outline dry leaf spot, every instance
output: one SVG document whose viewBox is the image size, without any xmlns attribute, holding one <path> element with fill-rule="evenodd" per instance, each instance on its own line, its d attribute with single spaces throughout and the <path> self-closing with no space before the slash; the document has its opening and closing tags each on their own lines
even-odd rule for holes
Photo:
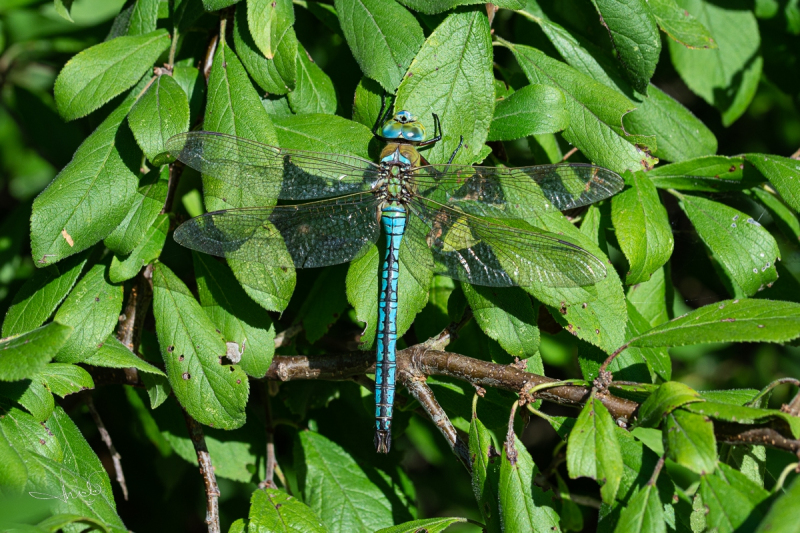
<svg viewBox="0 0 800 533">
<path fill-rule="evenodd" d="M 63 228 L 61 234 L 64 238 L 70 247 L 74 247 L 74 241 L 73 239 L 66 230 L 67 229 Z"/>
</svg>

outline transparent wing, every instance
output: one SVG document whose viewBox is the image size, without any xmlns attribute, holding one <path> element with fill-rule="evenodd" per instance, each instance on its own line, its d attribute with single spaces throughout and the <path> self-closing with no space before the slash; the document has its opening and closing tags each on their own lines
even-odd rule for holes
<svg viewBox="0 0 800 533">
<path fill-rule="evenodd" d="M 175 240 L 186 247 L 212 255 L 284 267 L 291 261 L 298 268 L 322 267 L 350 261 L 358 257 L 378 238 L 380 231 L 377 215 L 378 201 L 373 195 L 363 193 L 335 199 L 298 205 L 234 209 L 208 213 L 185 222 L 174 233 Z"/>
<path fill-rule="evenodd" d="M 539 284 L 551 287 L 573 287 L 591 285 L 607 277 L 604 262 L 582 248 L 565 240 L 556 234 L 541 231 L 521 221 L 508 220 L 521 226 L 515 227 L 481 219 L 429 200 L 415 199 L 410 208 L 425 224 L 409 225 L 412 238 L 424 240 L 432 250 L 435 264 L 434 271 L 471 284 L 490 286 L 531 286 Z"/>
<path fill-rule="evenodd" d="M 576 163 L 513 168 L 446 165 L 426 165 L 416 170 L 410 180 L 417 186 L 417 194 L 454 207 L 473 215 L 500 218 L 527 218 L 544 210 L 565 210 L 590 204 L 612 196 L 623 188 L 625 182 L 619 175 L 607 169 L 592 165 Z"/>
<path fill-rule="evenodd" d="M 167 140 L 166 147 L 170 154 L 190 167 L 237 187 L 245 189 L 262 196 L 291 200 L 303 200 L 333 197 L 371 190 L 379 176 L 378 166 L 368 160 L 346 155 L 283 149 L 228 135 L 212 132 L 198 131 L 176 135 Z"/>
</svg>

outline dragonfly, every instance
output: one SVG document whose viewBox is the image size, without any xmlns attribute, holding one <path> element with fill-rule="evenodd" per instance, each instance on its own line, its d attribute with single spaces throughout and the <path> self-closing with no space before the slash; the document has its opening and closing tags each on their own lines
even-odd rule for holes
<svg viewBox="0 0 800 533">
<path fill-rule="evenodd" d="M 388 453 L 391 445 L 391 426 L 395 394 L 398 294 L 401 242 L 416 265 L 469 284 L 496 287 L 522 286 L 575 287 L 592 285 L 606 277 L 605 262 L 560 235 L 539 229 L 527 222 L 541 212 L 572 209 L 606 199 L 622 189 L 624 182 L 617 173 L 592 164 L 570 163 L 511 168 L 451 164 L 463 143 L 463 137 L 446 164 L 430 164 L 417 150 L 442 140 L 440 117 L 433 113 L 434 133 L 427 141 L 424 125 L 410 112 L 402 110 L 393 114 L 383 105 L 371 132 L 384 144 L 378 163 L 352 155 L 285 149 L 215 132 L 197 131 L 176 135 L 166 142 L 171 155 L 199 172 L 273 201 L 275 205 L 229 209 L 207 213 L 182 223 L 176 230 L 173 238 L 185 247 L 215 256 L 258 263 L 282 269 L 323 267 L 356 260 L 368 252 L 384 232 L 385 254 L 379 277 L 375 380 L 375 446 L 378 453 Z"/>
</svg>

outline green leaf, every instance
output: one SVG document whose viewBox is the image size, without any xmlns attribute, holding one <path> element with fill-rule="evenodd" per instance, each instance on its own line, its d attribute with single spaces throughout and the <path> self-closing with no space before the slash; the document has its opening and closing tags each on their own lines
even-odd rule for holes
<svg viewBox="0 0 800 533">
<path fill-rule="evenodd" d="M 128 35 L 134 36 L 146 34 L 156 30 L 160 0 L 137 0 L 134 5 L 130 16 L 128 30 Z"/>
<path fill-rule="evenodd" d="M 120 127 L 132 104 L 132 99 L 127 99 L 115 109 L 81 145 L 70 162 L 34 201 L 31 222 L 31 238 L 32 254 L 38 266 L 46 266 L 85 249 L 109 235 L 124 219 L 130 208 L 136 192 L 137 178 L 130 168 L 138 168 L 140 155 L 134 141 L 127 128 Z"/>
<path fill-rule="evenodd" d="M 530 297 L 521 289 L 517 287 L 506 288 L 474 286 L 462 283 L 462 288 L 479 326 L 490 338 L 497 341 L 510 356 L 524 359 L 535 358 L 527 363 L 529 372 L 542 372 L 541 356 L 537 355 L 539 350 L 539 331 L 537 326 L 538 310 L 533 307 Z"/>
<path fill-rule="evenodd" d="M 123 285 L 112 285 L 107 278 L 107 264 L 99 263 L 92 267 L 78 283 L 56 313 L 54 320 L 64 325 L 72 327 L 74 331 L 54 358 L 61 363 L 75 363 L 83 361 L 96 351 L 117 325 L 123 301 Z"/>
<path fill-rule="evenodd" d="M 576 146 L 593 162 L 616 171 L 648 169 L 653 166 L 656 160 L 629 142 L 622 128 L 622 117 L 636 108 L 630 101 L 618 92 L 596 81 L 565 64 L 549 57 L 539 50 L 526 46 L 507 43 L 530 82 L 544 84 L 558 88 L 564 93 L 570 118 L 569 127 L 562 133 L 565 139 Z"/>
<path fill-rule="evenodd" d="M 751 187 L 762 181 L 744 166 L 744 158 L 738 157 L 714 156 L 708 156 L 657 167 L 647 174 L 657 188 L 713 192 L 734 191 Z"/>
<path fill-rule="evenodd" d="M 380 85 L 376 82 L 366 77 L 362 77 L 356 89 L 355 94 L 352 111 L 352 120 L 365 126 L 371 130 L 378 119 L 381 108 L 381 98 L 384 92 Z"/>
<path fill-rule="evenodd" d="M 639 489 L 622 511 L 620 518 L 614 531 L 621 533 L 667 533 L 664 517 L 664 512 L 656 486 L 648 483 Z"/>
<path fill-rule="evenodd" d="M 458 523 L 463 523 L 467 522 L 467 518 L 451 517 L 440 517 L 436 518 L 419 519 L 379 530 L 377 533 L 416 533 L 423 531 L 426 533 L 439 533 L 445 530 L 451 525 Z"/>
<path fill-rule="evenodd" d="M 661 49 L 661 41 L 655 18 L 645 0 L 629 0 L 622 2 L 611 0 L 591 0 L 601 18 L 601 22 L 608 30 L 616 57 L 622 67 L 624 75 L 636 90 L 646 95 L 649 81 L 655 70 Z"/>
<path fill-rule="evenodd" d="M 203 5 L 206 11 L 212 12 L 213 11 L 218 11 L 225 8 L 230 6 L 239 2 L 241 0 L 202 0 Z"/>
<path fill-rule="evenodd" d="M 400 242 L 399 263 L 397 319 L 397 334 L 399 339 L 410 328 L 416 316 L 427 304 L 430 284 L 433 277 L 432 270 L 427 266 L 432 263 L 430 250 L 424 243 L 412 238 L 405 238 Z M 371 246 L 363 256 L 350 263 L 346 278 L 346 291 L 347 299 L 355 309 L 357 320 L 365 323 L 364 334 L 361 339 L 363 349 L 369 349 L 375 339 L 378 316 L 379 274 L 379 246 Z M 422 224 L 421 220 L 412 216 L 408 221 L 409 225 Z M 425 231 L 417 227 L 417 231 Z"/>
<path fill-rule="evenodd" d="M 379 82 L 388 93 L 394 93 L 409 66 L 425 40 L 422 29 L 413 15 L 397 3 L 378 0 L 334 0 L 342 30 L 354 57 L 365 75 Z"/>
<path fill-rule="evenodd" d="M 3 322 L 2 335 L 6 337 L 17 335 L 33 330 L 45 322 L 73 287 L 88 259 L 88 253 L 76 255 L 60 264 L 54 265 L 35 271 L 16 294 Z"/>
<path fill-rule="evenodd" d="M 335 115 L 323 114 L 305 114 L 272 118 L 280 147 L 301 150 L 353 155 L 369 159 L 368 145 L 373 138 L 371 131 L 362 125 Z"/>
<path fill-rule="evenodd" d="M 768 342 L 785 343 L 800 336 L 800 304 L 789 302 L 743 299 L 724 301 L 702 307 L 655 328 L 632 340 L 629 345 L 650 347 L 665 346 L 678 346 L 718 342 Z"/>
<path fill-rule="evenodd" d="M 636 308 L 639 314 L 647 320 L 651 327 L 659 325 L 668 320 L 673 298 L 671 284 L 666 273 L 668 264 L 661 268 L 656 270 L 648 281 L 629 287 L 627 294 L 628 302 Z M 643 330 L 637 335 L 645 332 Z M 670 305 L 668 310 L 668 301 Z"/>
<path fill-rule="evenodd" d="M 255 42 L 247 23 L 247 10 L 242 3 L 236 11 L 233 36 L 236 51 L 244 66 L 255 82 L 265 91 L 271 94 L 280 95 L 285 94 L 295 87 L 296 69 L 298 42 L 292 25 L 283 26 L 278 33 L 278 28 L 269 31 L 277 40 L 274 56 L 270 58 L 265 57 L 261 52 Z M 276 6 L 275 10 L 283 12 L 288 9 L 293 19 L 293 12 L 291 3 L 281 2 L 280 6 Z"/>
<path fill-rule="evenodd" d="M 627 308 L 620 280 L 614 268 L 608 268 L 606 278 L 593 286 L 555 289 L 541 286 L 525 287 L 537 300 L 546 304 L 549 308 L 550 314 L 569 332 L 610 354 L 624 342 L 627 319 Z M 598 257 L 606 257 L 598 245 L 603 233 L 598 209 L 593 206 L 586 214 L 580 231 L 559 212 L 553 213 L 540 213 L 537 218 L 531 218 L 530 223 L 538 228 L 564 235 L 569 241 L 578 245 Z"/>
<path fill-rule="evenodd" d="M 85 364 L 98 367 L 115 368 L 135 368 L 142 372 L 158 375 L 167 377 L 162 371 L 134 354 L 113 335 L 109 335 L 98 350 L 82 362 Z"/>
<path fill-rule="evenodd" d="M 545 85 L 528 85 L 518 90 L 508 97 L 496 103 L 494 113 L 487 141 L 512 140 L 536 134 L 554 133 L 565 129 L 569 124 L 569 114 L 566 108 L 566 99 L 561 91 L 553 87 Z"/>
<path fill-rule="evenodd" d="M 3 426 L 0 423 L 0 463 L 4 466 L 0 471 L 0 494 L 7 498 L 10 494 L 21 495 L 27 481 L 28 473 L 25 464 L 22 450 L 16 450 L 8 436 L 6 436 Z"/>
<path fill-rule="evenodd" d="M 117 283 L 131 279 L 136 276 L 143 267 L 158 258 L 165 243 L 170 224 L 168 215 L 164 214 L 158 216 L 151 227 L 145 233 L 144 237 L 126 257 L 122 258 L 116 255 L 112 259 L 109 272 L 109 277 L 112 282 Z"/>
<path fill-rule="evenodd" d="M 479 419 L 473 414 L 470 425 L 469 438 L 469 444 L 472 472 L 472 487 L 488 533 L 498 533 L 502 531 L 502 525 L 498 507 L 499 481 L 499 453 L 495 447 L 490 433 Z"/>
<path fill-rule="evenodd" d="M 781 196 L 792 209 L 796 212 L 800 212 L 800 161 L 793 159 L 774 155 L 760 154 L 747 154 L 745 157 L 747 161 L 757 168 L 774 186 Z"/>
<path fill-rule="evenodd" d="M 8 398 L 22 406 L 32 415 L 37 422 L 43 423 L 50 417 L 53 412 L 54 406 L 54 398 L 39 378 L 34 377 L 32 380 L 17 381 L 10 383 L 0 383 L 0 397 Z"/>
<path fill-rule="evenodd" d="M 612 219 L 619 243 L 629 263 L 629 271 L 626 278 L 626 283 L 632 285 L 649 280 L 652 273 L 665 264 L 672 254 L 674 242 L 668 216 L 666 210 L 659 200 L 658 192 L 650 179 L 641 171 L 628 176 L 631 187 L 612 197 Z"/>
<path fill-rule="evenodd" d="M 713 419 L 740 424 L 756 424 L 772 422 L 780 420 L 784 426 L 788 426 L 794 438 L 800 438 L 800 418 L 778 410 L 762 409 L 710 401 L 696 406 L 687 406 L 687 410 Z"/>
<path fill-rule="evenodd" d="M 662 431 L 667 457 L 679 464 L 701 475 L 714 473 L 717 461 L 717 449 L 713 426 L 710 420 L 701 415 L 678 409 L 666 415 L 665 421 Z"/>
<path fill-rule="evenodd" d="M 15 381 L 32 377 L 42 370 L 53 357 L 72 333 L 72 327 L 53 322 L 20 336 L 11 338 L 0 343 L 0 381 Z"/>
<path fill-rule="evenodd" d="M 560 532 L 558 513 L 554 510 L 551 496 L 545 494 L 534 482 L 538 469 L 521 441 L 514 435 L 514 442 L 507 441 L 504 445 L 501 460 L 499 490 L 499 505 L 504 531 L 526 531 L 538 533 Z"/>
<path fill-rule="evenodd" d="M 272 59 L 277 53 L 281 41 L 294 23 L 294 12 L 291 0 L 248 0 L 247 5 L 247 20 L 250 33 L 256 45 L 267 59 Z"/>
<path fill-rule="evenodd" d="M 128 123 L 137 142 L 149 160 L 153 161 L 155 157 L 165 151 L 165 143 L 172 136 L 189 130 L 189 104 L 187 95 L 175 80 L 169 75 L 159 75 L 133 107 L 128 116 Z"/>
<path fill-rule="evenodd" d="M 626 350 L 638 350 L 641 356 L 644 360 L 649 370 L 654 383 L 656 375 L 665 380 L 671 379 L 672 370 L 671 359 L 667 350 L 663 348 L 629 348 Z M 626 339 L 631 339 L 643 334 L 652 328 L 648 322 L 629 301 L 627 301 L 628 325 L 627 323 Z"/>
<path fill-rule="evenodd" d="M 796 215 L 779 199 L 775 193 L 771 193 L 761 188 L 752 188 L 749 192 L 764 206 L 775 223 L 787 239 L 800 241 L 800 221 Z M 782 268 L 779 265 L 778 269 Z"/>
<path fill-rule="evenodd" d="M 109 271 L 109 277 L 112 282 L 117 283 L 134 278 L 142 267 L 152 262 L 158 258 L 165 243 L 170 224 L 168 214 L 163 214 L 158 216 L 156 220 L 146 233 L 144 237 L 125 259 L 121 260 L 115 255 L 112 260 Z"/>
<path fill-rule="evenodd" d="M 70 22 L 74 22 L 71 16 L 70 11 L 72 7 L 74 0 L 54 0 L 54 4 L 55 10 L 61 17 Z"/>
<path fill-rule="evenodd" d="M 647 398 L 645 402 L 640 405 L 639 412 L 639 426 L 646 427 L 657 427 L 665 416 L 681 406 L 691 403 L 705 401 L 698 392 L 686 385 L 678 382 L 670 381 L 659 386 L 657 390 Z"/>
<path fill-rule="evenodd" d="M 151 171 L 141 176 L 139 183 L 138 194 L 134 195 L 133 203 L 124 219 L 114 231 L 104 239 L 104 245 L 119 255 L 129 255 L 140 243 L 152 226 L 163 207 L 166 199 L 168 189 L 169 167 L 165 165 L 161 170 L 160 174 L 155 171 Z"/>
<path fill-rule="evenodd" d="M 741 289 L 748 297 L 769 286 L 777 280 L 776 261 L 780 259 L 780 251 L 774 237 L 755 220 L 742 212 L 719 203 L 699 197 L 682 196 L 680 205 L 694 226 L 698 234 L 712 255 L 720 264 L 735 285 L 734 289 Z"/>
<path fill-rule="evenodd" d="M 480 0 L 397 0 L 402 4 L 413 10 L 427 14 L 437 14 L 454 8 L 458 6 L 466 5 L 483 4 L 484 2 Z M 498 0 L 491 3 L 499 7 L 509 9 L 521 9 L 524 5 L 524 0 Z"/>
<path fill-rule="evenodd" d="M 696 19 L 686 10 L 680 7 L 675 0 L 648 0 L 649 7 L 659 26 L 671 39 L 691 49 L 704 49 L 717 48 L 716 42 L 706 27 Z"/>
<path fill-rule="evenodd" d="M 715 49 L 697 50 L 690 49 L 670 39 L 669 46 L 672 62 L 682 79 L 693 92 L 717 108 L 722 114 L 723 125 L 728 126 L 738 119 L 747 108 L 755 93 L 761 74 L 763 59 L 759 53 L 760 39 L 757 21 L 748 4 L 742 0 L 731 1 L 721 5 L 704 0 L 679 0 L 677 5 L 690 13 L 711 32 L 719 47 Z M 729 30 L 736 27 L 736 31 Z"/>
<path fill-rule="evenodd" d="M 65 120 L 71 120 L 85 116 L 135 84 L 152 66 L 156 60 L 170 46 L 170 37 L 166 30 L 161 29 L 139 36 L 123 36 L 90 47 L 73 57 L 64 67 L 56 80 L 54 90 L 58 110 Z"/>
<path fill-rule="evenodd" d="M 703 499 L 703 503 L 707 510 L 706 522 L 708 528 L 712 528 L 720 533 L 731 533 L 743 525 L 754 510 L 755 505 L 750 499 L 740 492 L 726 480 L 716 475 L 704 475 L 700 481 L 699 492 Z"/>
<path fill-rule="evenodd" d="M 324 71 L 314 63 L 310 56 L 303 46 L 298 44 L 296 59 L 296 82 L 295 89 L 288 93 L 287 97 L 292 111 L 297 114 L 321 113 L 334 114 L 337 107 L 336 93 L 332 81 Z"/>
<path fill-rule="evenodd" d="M 800 501 L 800 476 L 795 476 L 790 486 L 785 491 L 772 505 L 767 514 L 756 529 L 756 533 L 791 533 L 800 521 L 800 506 L 797 505 L 797 501 Z"/>
<path fill-rule="evenodd" d="M 270 118 L 261 104 L 258 96 L 241 64 L 231 50 L 225 46 L 219 46 L 209 76 L 209 100 L 204 123 L 205 129 L 273 145 L 277 145 L 277 138 Z M 267 310 L 283 311 L 294 289 L 295 275 L 292 261 L 286 251 L 287 268 L 273 267 L 231 259 L 229 265 L 249 296 Z M 262 196 L 256 191 L 244 190 L 225 183 L 209 175 L 203 175 L 204 200 L 209 211 L 233 207 L 251 207 L 272 205 L 276 199 Z"/>
<path fill-rule="evenodd" d="M 42 380 L 50 391 L 54 394 L 63 398 L 70 394 L 94 388 L 94 383 L 90 374 L 85 370 L 77 365 L 61 363 L 49 363 L 36 377 Z"/>
<path fill-rule="evenodd" d="M 250 501 L 248 533 L 327 533 L 326 529 L 314 513 L 306 504 L 278 489 L 267 488 L 254 491 Z"/>
<path fill-rule="evenodd" d="M 615 499 L 623 473 L 623 464 L 620 446 L 615 433 L 616 424 L 602 402 L 593 396 L 582 410 L 569 437 L 567 447 L 567 467 L 570 478 L 589 477 L 598 481 L 603 501 L 610 505 Z"/>
<path fill-rule="evenodd" d="M 72 514 L 86 517 L 104 525 L 107 530 L 116 533 L 124 533 L 128 531 L 117 514 L 110 481 L 103 466 L 75 425 L 60 407 L 56 407 L 46 426 L 38 424 L 26 414 L 14 409 L 0 421 L 3 431 L 25 462 L 28 472 L 28 481 L 24 490 L 34 498 L 51 500 L 51 512 L 55 514 Z"/>
<path fill-rule="evenodd" d="M 441 120 L 443 139 L 424 152 L 425 158 L 433 163 L 447 162 L 463 134 L 464 143 L 453 161 L 457 164 L 469 164 L 475 162 L 487 137 L 494 110 L 494 86 L 492 70 L 492 50 L 489 24 L 485 13 L 475 10 L 452 13 L 431 33 L 414 59 L 397 91 L 394 111 L 408 110 L 415 115 L 428 131 L 434 132 L 432 113 L 436 113 Z"/>
<path fill-rule="evenodd" d="M 275 328 L 270 316 L 251 299 L 247 295 L 236 281 L 230 269 L 218 261 L 206 255 L 193 253 L 193 259 L 201 306 L 222 335 L 225 341 L 236 343 L 241 359 L 236 361 L 247 374 L 256 378 L 262 378 L 266 373 L 271 363 L 274 352 Z"/>
<path fill-rule="evenodd" d="M 154 294 L 153 309 L 156 321 L 156 329 L 170 384 L 178 400 L 190 415 L 203 424 L 224 429 L 234 429 L 243 425 L 245 421 L 245 407 L 249 392 L 249 383 L 246 375 L 238 365 L 223 365 L 220 360 L 226 354 L 226 347 L 220 335 L 216 333 L 214 325 L 183 283 L 164 264 L 156 263 L 153 273 Z"/>
<path fill-rule="evenodd" d="M 618 66 L 606 53 L 595 45 L 569 32 L 546 18 L 543 12 L 537 12 L 530 3 L 527 10 L 521 13 L 537 23 L 567 63 L 577 70 L 591 77 L 596 81 L 627 96 L 635 110 L 623 116 L 624 133 L 635 133 L 644 138 L 655 138 L 656 142 L 650 149 L 654 156 L 672 161 L 678 161 L 715 153 L 717 148 L 717 141 L 712 132 L 684 106 L 652 84 L 648 86 L 647 96 L 634 90 L 619 71 Z M 615 127 L 617 122 L 609 122 L 610 126 Z"/>
<path fill-rule="evenodd" d="M 277 138 L 270 118 L 261 104 L 259 96 L 238 59 L 229 47 L 220 45 L 217 49 L 209 76 L 208 85 L 208 103 L 205 114 L 204 130 L 227 134 L 272 145 L 277 145 Z M 276 200 L 251 190 L 244 190 L 221 181 L 215 176 L 203 175 L 203 190 L 206 207 L 210 212 L 233 207 L 253 207 L 273 205 Z"/>
<path fill-rule="evenodd" d="M 381 528 L 393 525 L 392 506 L 387 498 L 381 491 L 367 476 L 363 468 L 342 448 L 322 435 L 309 431 L 303 431 L 299 433 L 301 453 L 296 455 L 298 470 L 298 482 L 305 500 L 331 533 L 342 532 L 359 532 L 372 533 Z"/>
</svg>

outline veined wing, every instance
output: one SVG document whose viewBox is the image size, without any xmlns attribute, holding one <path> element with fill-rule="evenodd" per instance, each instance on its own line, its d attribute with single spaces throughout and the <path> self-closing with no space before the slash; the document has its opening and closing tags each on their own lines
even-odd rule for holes
<svg viewBox="0 0 800 533">
<path fill-rule="evenodd" d="M 234 209 L 208 213 L 184 222 L 174 233 L 175 240 L 186 247 L 212 255 L 288 268 L 287 251 L 295 268 L 321 267 L 350 261 L 356 258 L 378 239 L 380 228 L 377 216 L 378 200 L 371 194 L 363 193 L 324 201 L 297 205 Z"/>
<path fill-rule="evenodd" d="M 565 210 L 587 205 L 610 197 L 623 188 L 625 182 L 619 175 L 607 169 L 589 164 L 574 163 L 513 168 L 446 165 L 432 165 L 422 166 L 414 172 L 411 180 L 417 187 L 417 194 L 448 205 L 453 206 L 473 215 L 500 218 L 528 218 L 545 210 Z"/>
<path fill-rule="evenodd" d="M 179 134 L 171 137 L 165 145 L 170 154 L 191 167 L 231 185 L 245 189 L 266 197 L 293 200 L 317 199 L 370 191 L 379 177 L 379 167 L 371 161 L 347 155 L 283 149 L 228 135 L 212 132 L 199 131 Z"/>
<path fill-rule="evenodd" d="M 418 198 L 411 205 L 411 210 L 423 221 L 425 225 L 408 225 L 413 238 L 423 239 L 432 249 L 436 273 L 443 274 L 470 284 L 492 286 L 533 286 L 539 284 L 551 287 L 573 287 L 591 285 L 607 277 L 605 263 L 582 248 L 565 240 L 558 235 L 539 230 L 521 221 L 509 220 L 522 227 L 514 227 L 482 219 L 435 202 Z M 425 226 L 426 235 L 419 234 L 419 226 Z"/>
</svg>

